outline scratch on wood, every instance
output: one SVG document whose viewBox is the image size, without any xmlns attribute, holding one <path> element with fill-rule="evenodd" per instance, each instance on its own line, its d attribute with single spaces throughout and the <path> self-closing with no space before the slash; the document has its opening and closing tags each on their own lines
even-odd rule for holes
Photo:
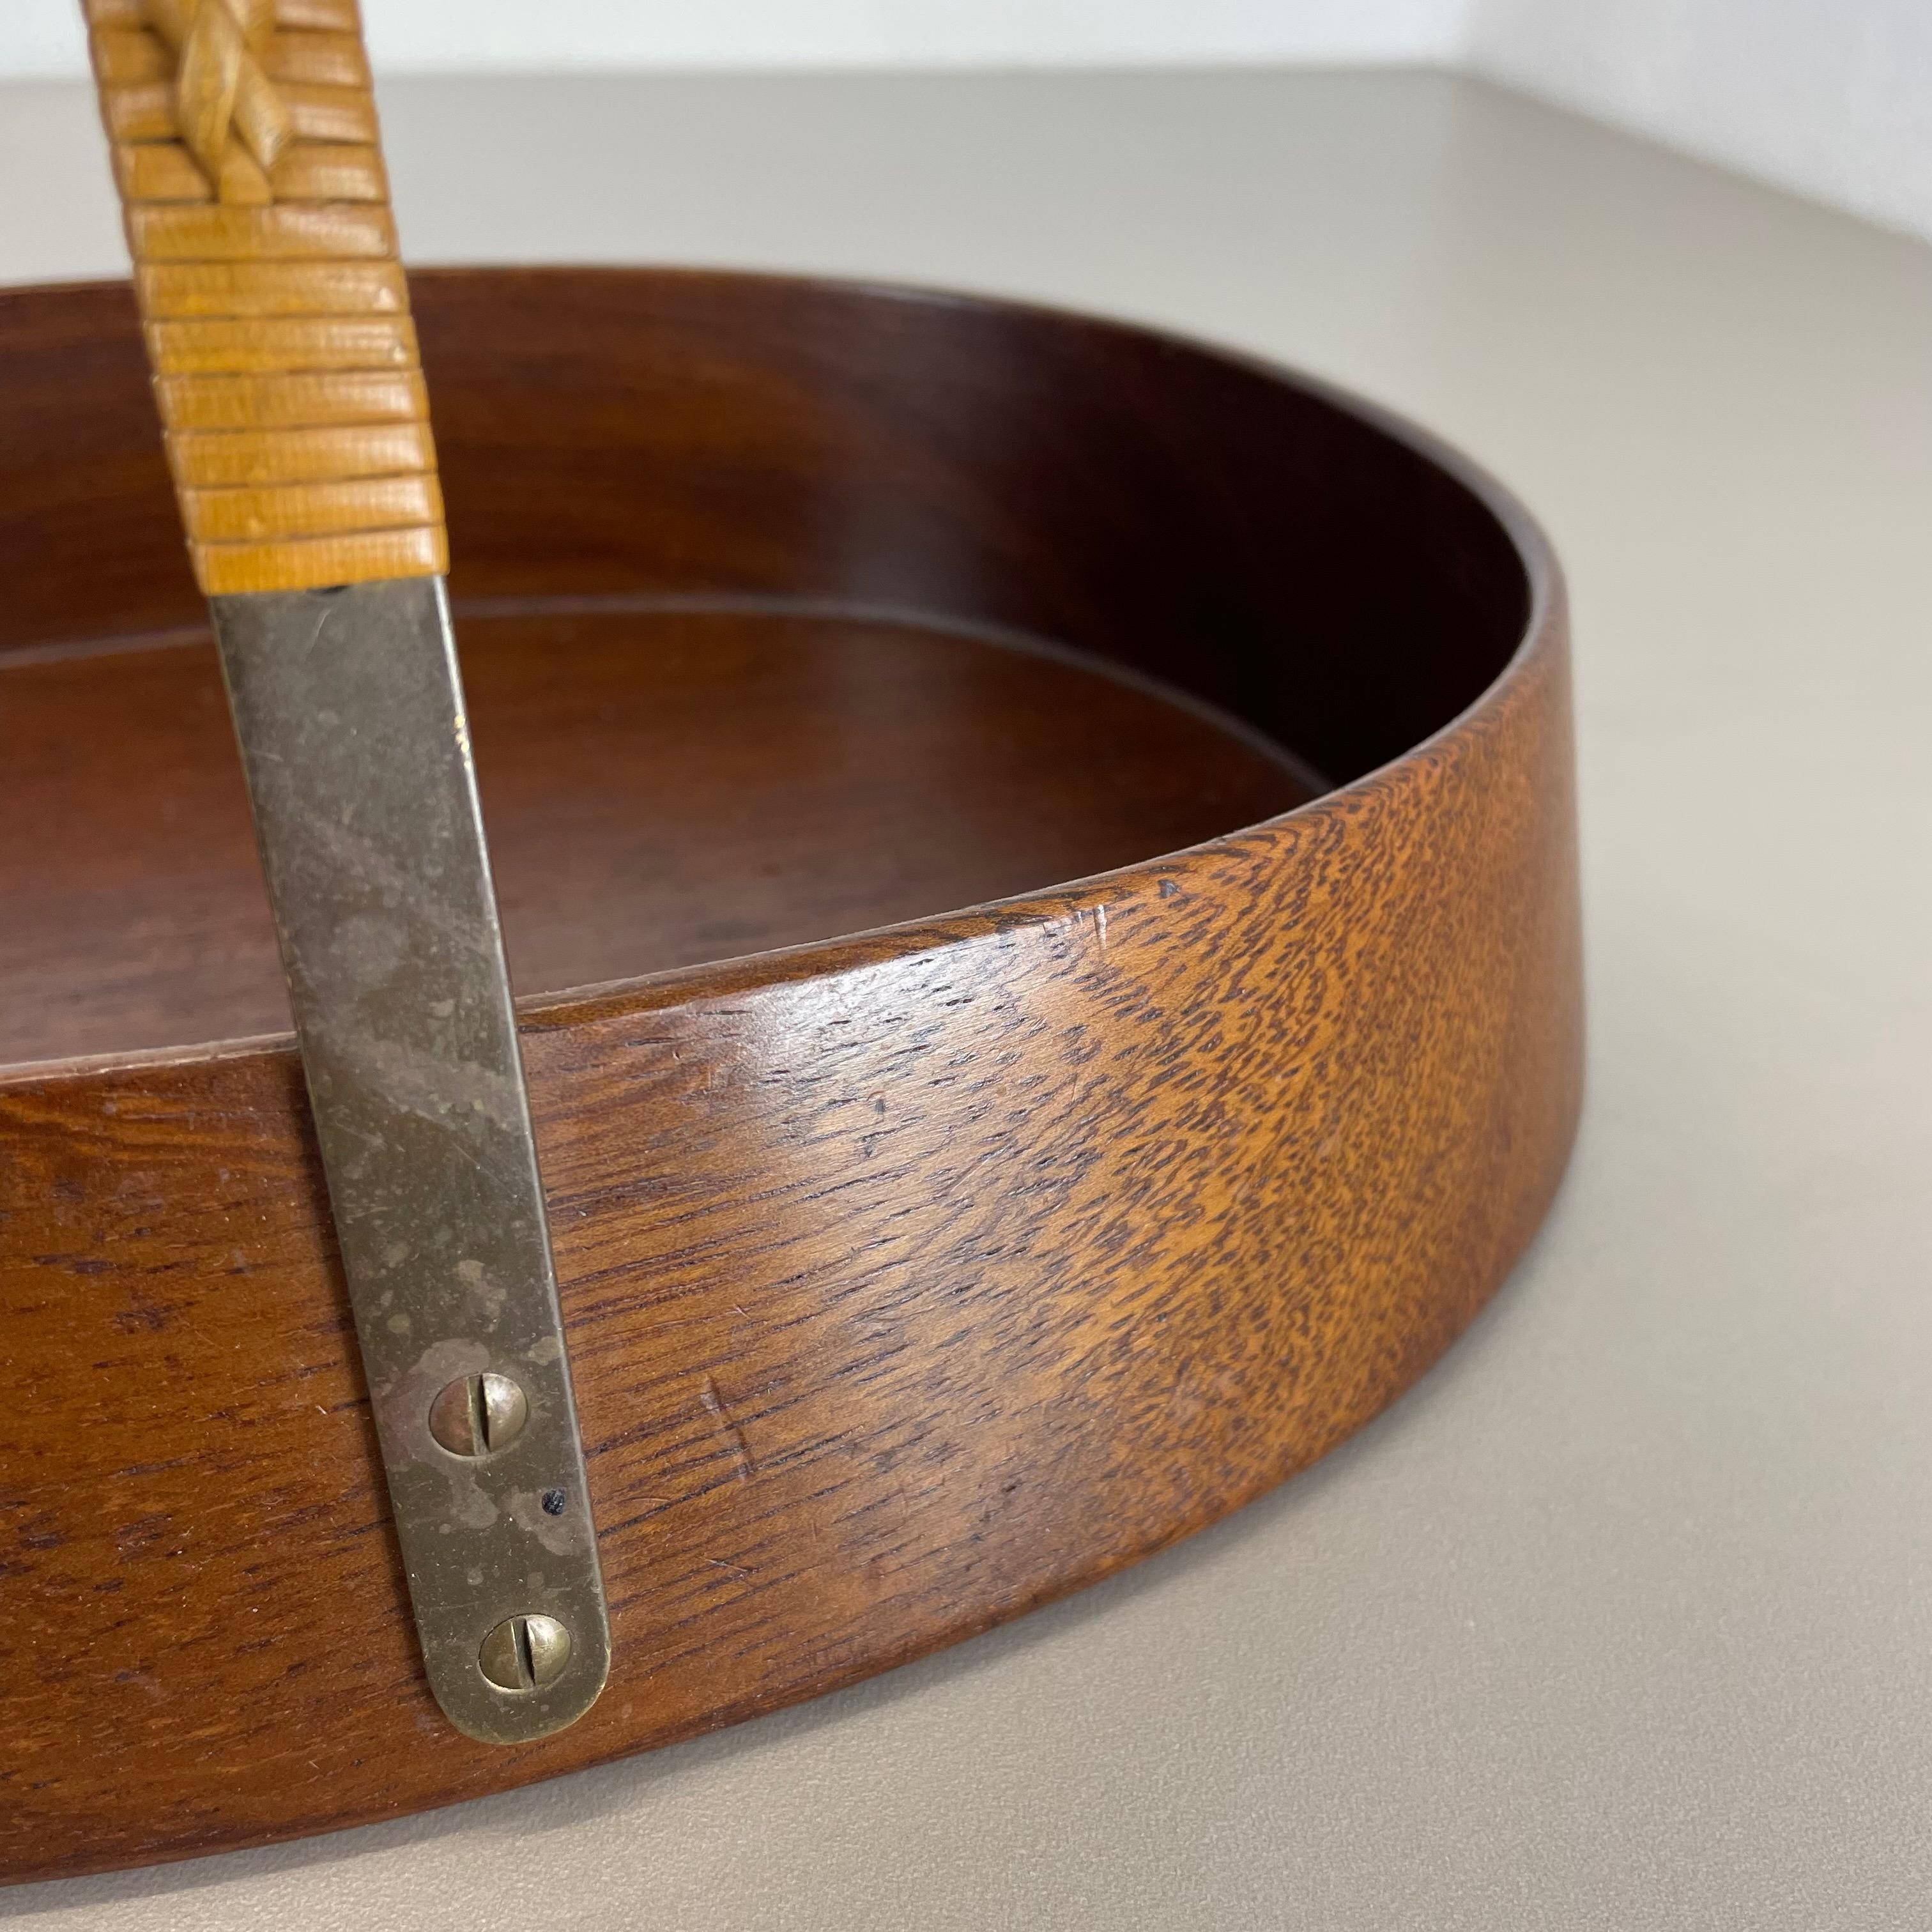
<svg viewBox="0 0 1932 1932">
<path fill-rule="evenodd" d="M 757 1472 L 742 1429 L 730 1418 L 718 1394 L 714 1379 L 707 1374 L 701 1390 L 701 1402 L 732 1444 L 738 1480 L 749 1482 Z"/>
</svg>

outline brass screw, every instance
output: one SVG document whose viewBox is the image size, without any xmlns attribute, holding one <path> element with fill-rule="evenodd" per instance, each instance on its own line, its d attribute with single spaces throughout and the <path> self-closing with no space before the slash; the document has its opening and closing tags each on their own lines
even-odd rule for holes
<svg viewBox="0 0 1932 1932">
<path fill-rule="evenodd" d="M 567 1629 L 556 1619 L 539 1614 L 514 1616 L 495 1626 L 483 1640 L 478 1660 L 483 1675 L 500 1690 L 521 1693 L 547 1686 L 561 1675 L 569 1658 L 572 1644 Z"/>
<path fill-rule="evenodd" d="M 468 1458 L 478 1457 L 504 1448 L 522 1431 L 528 1417 L 527 1399 L 518 1384 L 506 1376 L 489 1372 L 450 1383 L 437 1396 L 430 1410 L 429 1426 L 435 1440 L 450 1454 Z"/>
</svg>

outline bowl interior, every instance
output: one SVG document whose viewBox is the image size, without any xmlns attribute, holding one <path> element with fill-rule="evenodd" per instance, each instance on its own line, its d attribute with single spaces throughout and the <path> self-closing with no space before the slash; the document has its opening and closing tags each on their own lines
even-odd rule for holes
<svg viewBox="0 0 1932 1932">
<path fill-rule="evenodd" d="M 1530 591 L 1517 544 L 1473 490 L 1406 441 L 1278 374 L 1130 328 L 1003 305 L 754 276 L 577 270 L 431 273 L 416 286 L 456 560 L 452 580 L 513 972 L 521 992 L 549 992 L 938 914 L 1156 857 L 1269 817 L 1394 758 L 1450 721 L 1496 677 L 1522 636 Z M 0 830 L 0 1062 L 133 1050 L 280 1030 L 287 1018 L 212 655 L 186 569 L 127 291 L 106 287 L 0 294 L 0 699 L 11 771 Z"/>
</svg>

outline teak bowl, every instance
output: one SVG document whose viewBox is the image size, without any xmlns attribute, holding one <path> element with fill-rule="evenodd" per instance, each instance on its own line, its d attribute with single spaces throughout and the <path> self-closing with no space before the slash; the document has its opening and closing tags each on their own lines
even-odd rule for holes
<svg viewBox="0 0 1932 1932">
<path fill-rule="evenodd" d="M 609 1688 L 573 1729 L 509 1750 L 457 1735 L 424 1689 L 212 650 L 184 562 L 128 290 L 116 286 L 0 293 L 0 694 L 8 763 L 1 892 L 0 1304 L 0 1870 L 14 1879 L 88 1870 L 319 1831 L 494 1790 L 690 1735 L 866 1676 L 1090 1582 L 1220 1516 L 1324 1453 L 1408 1387 L 1472 1318 L 1533 1234 L 1562 1173 L 1579 1102 L 1581 1012 L 1566 649 L 1558 573 L 1523 512 L 1460 459 L 1376 412 L 1282 372 L 1134 328 L 952 296 L 712 273 L 570 270 L 424 274 L 415 292 L 446 484 L 458 608 L 614 1624 Z"/>
</svg>

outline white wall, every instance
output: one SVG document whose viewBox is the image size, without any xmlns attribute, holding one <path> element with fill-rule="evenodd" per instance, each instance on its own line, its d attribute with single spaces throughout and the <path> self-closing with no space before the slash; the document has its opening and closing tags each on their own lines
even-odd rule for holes
<svg viewBox="0 0 1932 1932">
<path fill-rule="evenodd" d="M 1468 0 L 362 0 L 372 55 L 388 70 L 400 72 L 514 68 L 846 66 L 1278 61 L 1352 64 L 1441 62 L 1453 57 L 1461 37 Z M 77 0 L 0 0 L 0 74 L 78 73 L 85 64 Z"/>
<path fill-rule="evenodd" d="M 1166 62 L 1448 64 L 1472 70 L 1891 224 L 1932 238 L 1932 0 L 364 0 L 374 55 L 391 72 L 605 68 L 1099 64 Z M 0 76 L 79 74 L 85 66 L 76 0 L 0 0 Z"/>
<path fill-rule="evenodd" d="M 1876 220 L 1932 238 L 1932 0 L 1472 0 L 1461 52 L 1465 62 L 1490 77 Z"/>
</svg>

